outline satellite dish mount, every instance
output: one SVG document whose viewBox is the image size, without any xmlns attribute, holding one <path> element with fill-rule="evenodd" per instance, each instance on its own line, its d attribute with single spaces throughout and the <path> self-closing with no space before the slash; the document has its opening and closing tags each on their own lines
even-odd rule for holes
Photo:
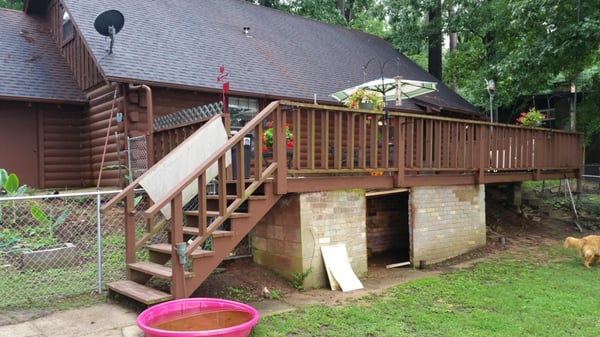
<svg viewBox="0 0 600 337">
<path fill-rule="evenodd" d="M 112 54 L 112 51 L 116 34 L 120 32 L 124 25 L 124 18 L 123 14 L 116 10 L 107 10 L 99 15 L 95 20 L 94 26 L 98 33 L 110 39 L 108 54 Z"/>
</svg>

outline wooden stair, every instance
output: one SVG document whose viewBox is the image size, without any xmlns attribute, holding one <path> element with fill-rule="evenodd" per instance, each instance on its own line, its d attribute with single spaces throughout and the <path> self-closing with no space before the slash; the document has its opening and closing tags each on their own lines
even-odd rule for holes
<svg viewBox="0 0 600 337">
<path fill-rule="evenodd" d="M 240 207 L 227 218 L 228 229 L 217 229 L 206 235 L 212 239 L 212 248 L 197 248 L 187 257 L 188 261 L 182 268 L 175 251 L 175 246 L 167 242 L 154 243 L 145 245 L 143 249 L 148 251 L 148 261 L 138 261 L 126 264 L 127 280 L 112 282 L 107 284 L 109 292 L 117 293 L 147 305 L 151 305 L 177 298 L 188 297 L 209 277 L 212 272 L 249 233 L 281 196 L 273 193 L 272 183 L 265 181 L 256 195 L 252 195 L 243 202 L 244 207 Z M 173 224 L 173 226 L 180 226 L 183 233 L 184 240 L 194 239 L 202 235 L 198 225 L 199 210 L 184 211 L 185 224 Z M 219 211 L 214 209 L 214 200 L 218 200 L 219 195 L 206 195 L 207 218 L 214 218 L 220 216 Z M 175 266 L 179 268 L 177 272 L 183 271 L 184 279 L 184 293 L 175 294 L 174 287 L 175 278 L 174 273 Z M 154 278 L 166 280 L 171 283 L 171 293 L 166 292 L 152 288 L 149 281 Z M 228 204 L 238 199 L 237 195 L 226 195 Z M 167 226 L 166 230 L 170 233 L 171 229 Z"/>
</svg>

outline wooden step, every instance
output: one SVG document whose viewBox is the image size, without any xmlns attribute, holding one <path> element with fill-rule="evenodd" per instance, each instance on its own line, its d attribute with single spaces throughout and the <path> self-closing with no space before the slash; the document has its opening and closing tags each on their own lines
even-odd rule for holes
<svg viewBox="0 0 600 337">
<path fill-rule="evenodd" d="M 199 229 L 196 227 L 183 226 L 185 227 L 182 227 L 183 233 L 186 235 L 199 236 L 200 234 Z M 232 231 L 219 230 L 215 230 L 212 234 L 212 237 L 218 237 L 233 236 L 234 232 Z"/>
<path fill-rule="evenodd" d="M 167 243 L 161 243 L 157 244 L 152 244 L 147 246 L 147 249 L 153 251 L 165 254 L 171 254 L 172 250 L 172 245 Z M 191 254 L 192 258 L 199 258 L 201 257 L 214 255 L 214 251 L 204 250 L 200 248 L 198 248 Z"/>
<path fill-rule="evenodd" d="M 230 216 L 229 218 L 240 218 L 249 217 L 249 213 L 237 212 L 233 212 Z M 196 210 L 187 210 L 189 211 L 184 211 L 183 214 L 187 216 L 195 216 L 197 217 L 199 212 Z M 212 217 L 214 218 L 220 216 L 219 211 L 207 211 L 206 214 L 208 217 Z"/>
<path fill-rule="evenodd" d="M 250 200 L 257 200 L 266 199 L 266 196 L 264 195 L 252 195 L 247 199 Z M 219 199 L 219 195 L 217 194 L 213 195 L 206 195 L 206 199 L 214 200 L 218 200 Z M 227 195 L 226 196 L 226 200 L 233 200 L 237 199 L 237 195 L 233 194 L 229 194 Z"/>
<path fill-rule="evenodd" d="M 122 280 L 120 281 L 112 282 L 107 284 L 108 289 L 147 305 L 151 305 L 174 299 L 172 295 L 138 283 L 128 280 Z"/>
<path fill-rule="evenodd" d="M 172 280 L 172 270 L 170 267 L 151 262 L 145 261 L 138 262 L 127 264 L 127 268 L 163 279 Z M 185 275 L 186 278 L 193 278 L 194 274 L 186 270 Z"/>
</svg>

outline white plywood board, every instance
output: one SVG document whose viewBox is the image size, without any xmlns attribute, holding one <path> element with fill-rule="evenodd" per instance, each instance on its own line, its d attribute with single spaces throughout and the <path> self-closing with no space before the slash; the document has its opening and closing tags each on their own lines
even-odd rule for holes
<svg viewBox="0 0 600 337">
<path fill-rule="evenodd" d="M 399 267 L 410 265 L 411 262 L 409 261 L 405 261 L 407 262 L 403 262 L 391 264 L 386 265 L 386 269 L 389 269 Z"/>
<path fill-rule="evenodd" d="M 228 139 L 226 131 L 221 118 L 217 118 L 206 124 L 176 148 L 168 154 L 158 163 L 148 170 L 144 177 L 140 182 L 141 185 L 153 201 L 158 201 L 164 197 L 178 184 L 214 153 L 214 151 L 224 145 Z M 194 181 L 183 190 L 183 203 L 184 205 L 192 199 L 197 193 L 197 182 Z M 207 170 L 207 182 L 217 176 L 218 170 L 218 164 L 216 163 Z M 170 220 L 171 214 L 170 205 L 166 205 L 161 211 L 166 218 Z M 226 159 L 227 166 L 231 165 L 231 154 L 228 153 Z"/>
<path fill-rule="evenodd" d="M 332 291 L 339 288 L 344 292 L 365 288 L 352 269 L 345 244 L 341 243 L 340 244 L 321 246 L 321 250 Z"/>
</svg>

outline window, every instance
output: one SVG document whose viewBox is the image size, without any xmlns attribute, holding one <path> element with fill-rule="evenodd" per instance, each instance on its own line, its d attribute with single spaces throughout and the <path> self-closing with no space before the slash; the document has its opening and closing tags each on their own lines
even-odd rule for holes
<svg viewBox="0 0 600 337">
<path fill-rule="evenodd" d="M 73 36 L 73 24 L 68 13 L 67 12 L 63 10 L 62 21 L 62 42 L 64 43 L 70 40 Z"/>
<path fill-rule="evenodd" d="M 249 121 L 257 115 L 259 111 L 258 106 L 258 100 L 254 99 L 235 97 L 228 97 L 228 109 L 230 114 L 231 120 L 231 128 L 238 129 L 242 127 Z"/>
</svg>

